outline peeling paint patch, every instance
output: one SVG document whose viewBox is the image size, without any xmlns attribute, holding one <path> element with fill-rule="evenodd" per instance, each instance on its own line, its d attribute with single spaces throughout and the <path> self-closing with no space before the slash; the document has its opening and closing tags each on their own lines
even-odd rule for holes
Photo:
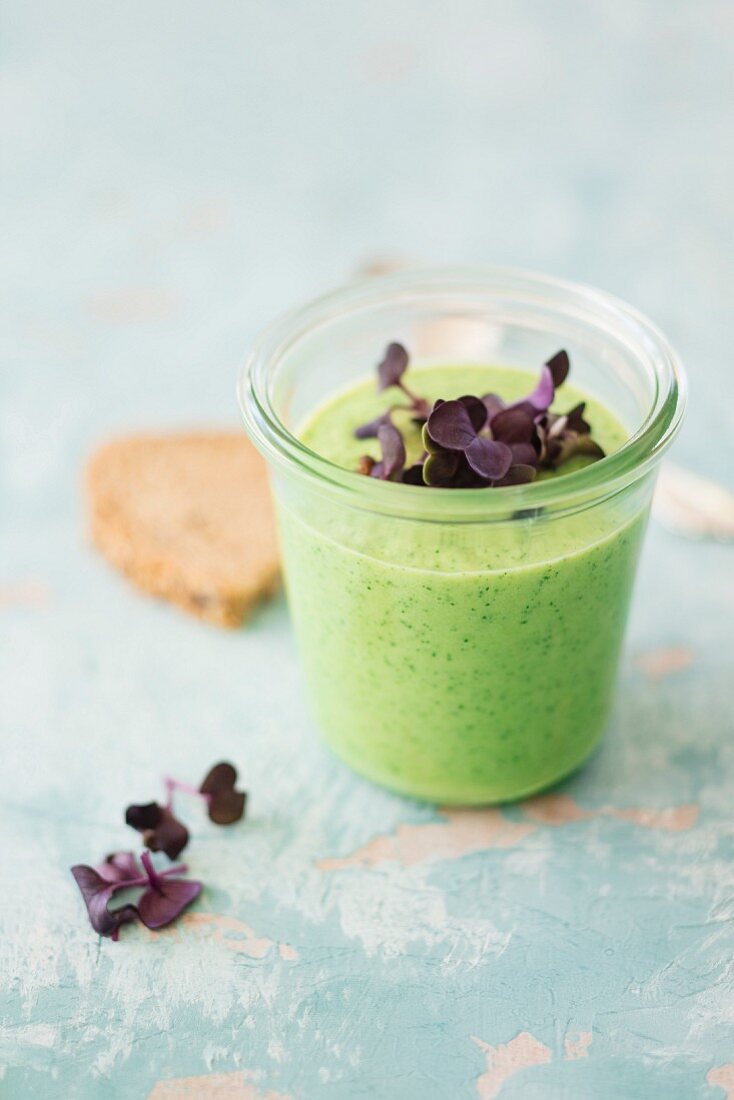
<svg viewBox="0 0 734 1100">
<path fill-rule="evenodd" d="M 690 646 L 679 645 L 652 649 L 638 656 L 635 662 L 636 665 L 648 679 L 657 682 L 688 667 L 694 662 L 695 652 Z"/>
<path fill-rule="evenodd" d="M 678 832 L 690 829 L 698 820 L 699 808 L 695 803 L 660 809 L 603 807 L 587 811 L 566 794 L 551 794 L 537 797 L 520 804 L 529 822 L 517 822 L 505 817 L 500 809 L 492 808 L 478 810 L 445 808 L 440 811 L 443 821 L 417 825 L 398 825 L 393 833 L 377 836 L 345 857 L 326 857 L 315 862 L 318 870 L 330 872 L 356 867 L 375 867 L 394 862 L 404 868 L 457 858 L 474 852 L 514 847 L 535 831 L 537 824 L 555 827 L 605 817 L 616 818 L 644 828 Z"/>
<path fill-rule="evenodd" d="M 149 934 L 152 938 L 158 939 L 162 936 L 179 943 L 192 938 L 213 940 L 234 953 L 242 954 L 254 959 L 262 959 L 277 947 L 277 951 L 281 959 L 292 961 L 298 958 L 298 952 L 288 944 L 278 944 L 270 938 L 258 936 L 250 926 L 236 918 L 205 912 L 186 913 L 173 925 Z M 141 934 L 146 935 L 145 930 L 141 928 Z"/>
<path fill-rule="evenodd" d="M 292 1100 L 292 1098 L 273 1090 L 263 1091 L 249 1081 L 244 1071 L 229 1073 L 221 1073 L 182 1078 L 174 1078 L 158 1081 L 148 1096 L 148 1100 Z"/>
<path fill-rule="evenodd" d="M 712 1068 L 706 1075 L 706 1082 L 713 1087 L 718 1087 L 724 1091 L 725 1095 L 725 1100 L 734 1100 L 734 1063 L 728 1063 L 717 1067 Z"/>
<path fill-rule="evenodd" d="M 638 808 L 622 809 L 607 809 L 607 813 L 621 820 L 629 821 L 641 827 L 676 832 L 686 831 L 694 826 L 699 817 L 699 807 L 693 803 L 660 810 L 651 810 Z"/>
<path fill-rule="evenodd" d="M 544 825 L 553 826 L 560 826 L 574 822 L 586 820 L 592 816 L 590 812 L 582 809 L 571 797 L 561 794 L 550 794 L 552 795 L 538 796 L 521 804 L 525 815 L 532 820 Z"/>
<path fill-rule="evenodd" d="M 591 820 L 601 817 L 610 817 L 629 822 L 642 828 L 657 829 L 674 832 L 686 831 L 694 826 L 699 817 L 699 807 L 695 804 L 684 804 L 679 806 L 659 809 L 602 807 L 595 810 L 587 810 L 581 807 L 569 796 L 561 794 L 551 794 L 531 799 L 523 804 L 523 810 L 530 819 L 540 824 L 555 827 L 577 822 Z"/>
<path fill-rule="evenodd" d="M 569 1061 L 582 1059 L 588 1057 L 588 1049 L 592 1041 L 592 1032 L 588 1031 L 580 1031 L 578 1032 L 568 1032 L 564 1040 L 564 1060 Z"/>
<path fill-rule="evenodd" d="M 440 812 L 444 821 L 418 825 L 399 825 L 393 834 L 378 836 L 346 857 L 321 859 L 316 863 L 317 868 L 324 871 L 334 871 L 356 866 L 376 866 L 393 861 L 406 868 L 419 864 L 455 858 L 474 852 L 495 848 L 509 848 L 516 845 L 534 830 L 534 826 L 505 819 L 500 810 L 492 808 L 480 810 L 445 809 Z"/>
<path fill-rule="evenodd" d="M 527 1031 L 522 1031 L 507 1043 L 494 1047 L 473 1035 L 472 1040 L 486 1055 L 486 1070 L 476 1081 L 477 1093 L 481 1100 L 494 1100 L 499 1094 L 505 1082 L 521 1070 L 551 1062 L 551 1050 Z"/>
</svg>

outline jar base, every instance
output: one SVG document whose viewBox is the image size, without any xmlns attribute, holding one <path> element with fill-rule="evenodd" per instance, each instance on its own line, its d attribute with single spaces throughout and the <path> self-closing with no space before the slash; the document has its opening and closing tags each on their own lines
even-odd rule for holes
<svg viewBox="0 0 734 1100">
<path fill-rule="evenodd" d="M 447 787 L 440 789 L 431 785 L 402 783 L 354 759 L 333 745 L 322 735 L 322 740 L 331 753 L 354 772 L 378 786 L 399 795 L 420 801 L 448 806 L 477 807 L 511 803 L 536 795 L 558 784 L 582 767 L 599 746 L 604 734 L 604 730 L 571 762 L 547 777 L 516 790 L 490 790 L 486 783 L 475 790 L 458 796 Z"/>
</svg>

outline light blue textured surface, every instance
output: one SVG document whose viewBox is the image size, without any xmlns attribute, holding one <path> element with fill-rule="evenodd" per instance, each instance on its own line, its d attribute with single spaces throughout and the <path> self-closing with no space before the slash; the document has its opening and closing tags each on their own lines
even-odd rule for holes
<svg viewBox="0 0 734 1100">
<path fill-rule="evenodd" d="M 319 747 L 305 715 L 285 607 L 277 601 L 246 632 L 222 634 L 137 595 L 85 546 L 79 484 L 84 456 L 107 434 L 142 427 L 237 423 L 233 394 L 236 368 L 253 333 L 279 311 L 344 279 L 376 255 L 530 266 L 603 286 L 637 304 L 666 330 L 689 366 L 694 399 L 676 457 L 695 469 L 731 476 L 734 454 L 730 399 L 734 326 L 734 12 L 729 1 L 417 2 L 24 3 L 8 0 L 0 49 L 3 113 L 2 386 L 0 390 L 0 779 L 0 1095 L 4 1098 L 253 1097 L 526 1100 L 719 1100 L 734 1097 L 732 630 L 732 548 L 685 542 L 653 526 L 644 554 L 615 718 L 602 751 L 552 802 L 491 812 L 461 829 L 431 809 L 390 796 L 351 776 Z M 166 769 L 194 782 L 220 756 L 237 760 L 252 798 L 250 819 L 235 830 L 215 830 L 191 806 L 190 866 L 207 884 L 195 917 L 155 939 L 129 929 L 118 944 L 98 941 L 85 924 L 67 866 L 129 844 L 121 807 L 158 794 L 157 775 Z"/>
</svg>

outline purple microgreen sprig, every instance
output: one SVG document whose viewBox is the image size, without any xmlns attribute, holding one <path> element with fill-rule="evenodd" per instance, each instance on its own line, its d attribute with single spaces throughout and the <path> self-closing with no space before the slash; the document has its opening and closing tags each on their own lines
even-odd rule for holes
<svg viewBox="0 0 734 1100">
<path fill-rule="evenodd" d="M 436 464 L 440 469 L 439 483 L 445 479 L 446 465 L 445 453 L 455 457 L 454 462 L 449 461 L 449 467 L 455 464 L 457 472 L 461 467 L 460 458 L 464 459 L 471 471 L 484 481 L 490 483 L 503 479 L 512 465 L 513 457 L 511 449 L 504 443 L 481 433 L 487 421 L 487 410 L 481 399 L 469 396 L 458 399 L 437 403 L 430 414 L 424 430 L 424 444 L 428 453 L 424 466 L 424 479 L 428 485 L 434 483 Z"/>
<path fill-rule="evenodd" d="M 360 439 L 378 438 L 380 429 L 386 426 L 392 426 L 392 413 L 397 410 L 411 411 L 414 422 L 421 424 L 425 423 L 430 410 L 429 402 L 409 389 L 403 379 L 409 364 L 409 354 L 401 343 L 393 342 L 387 347 L 383 357 L 377 367 L 378 382 L 377 387 L 379 393 L 393 387 L 400 389 L 407 400 L 409 404 L 395 404 L 384 413 L 372 420 L 357 427 L 354 432 L 355 437 Z"/>
<path fill-rule="evenodd" d="M 378 428 L 377 437 L 381 452 L 381 459 L 377 462 L 369 456 L 364 456 L 360 461 L 360 470 L 366 472 L 369 476 L 383 480 L 401 480 L 406 461 L 406 451 L 402 435 L 396 427 L 390 422 L 385 422 Z"/>
<path fill-rule="evenodd" d="M 534 448 L 520 439 L 513 418 L 504 417 L 505 429 L 504 436 L 492 432 L 488 399 L 467 395 L 456 400 L 436 402 L 423 431 L 423 443 L 427 453 L 423 469 L 424 482 L 430 486 L 473 488 L 524 483 L 535 478 L 537 454 Z M 495 416 L 505 413 L 505 409 L 498 409 Z"/>
<path fill-rule="evenodd" d="M 404 377 L 409 365 L 409 354 L 402 344 L 393 341 L 387 348 L 383 359 L 378 365 L 378 393 L 392 387 L 398 387 L 409 401 L 408 409 L 414 413 L 414 419 L 418 422 L 423 422 L 427 419 L 430 408 L 428 401 L 416 394 L 405 384 Z"/>
<path fill-rule="evenodd" d="M 548 410 L 554 399 L 556 389 L 560 387 L 567 378 L 570 368 L 570 360 L 568 354 L 565 350 L 560 350 L 541 367 L 539 380 L 535 388 L 525 401 L 539 411 L 544 412 Z"/>
<path fill-rule="evenodd" d="M 247 794 L 237 789 L 237 771 L 231 763 L 221 762 L 211 768 L 198 788 L 169 777 L 163 778 L 168 800 L 163 806 L 156 802 L 128 805 L 125 815 L 126 823 L 140 832 L 147 850 L 141 854 L 142 872 L 132 851 L 109 854 L 96 868 L 79 863 L 70 869 L 82 895 L 92 927 L 98 934 L 117 940 L 122 924 L 139 921 L 151 929 L 160 928 L 172 922 L 202 891 L 202 883 L 177 877 L 188 871 L 185 864 L 157 870 L 149 852 L 163 852 L 174 861 L 189 841 L 189 832 L 173 813 L 173 798 L 175 790 L 184 791 L 204 800 L 210 820 L 219 825 L 228 825 L 244 817 Z M 126 904 L 111 910 L 110 902 L 119 890 L 143 888 L 136 904 Z"/>
<path fill-rule="evenodd" d="M 355 431 L 357 438 L 377 437 L 382 452 L 379 461 L 366 455 L 359 460 L 358 471 L 372 477 L 431 487 L 475 488 L 517 485 L 533 481 L 539 469 L 555 469 L 578 453 L 596 460 L 604 457 L 604 451 L 591 436 L 591 427 L 584 417 L 584 402 L 562 415 L 549 410 L 570 371 L 569 355 L 563 348 L 542 365 L 536 386 L 529 395 L 509 405 L 497 394 L 469 395 L 450 401 L 437 400 L 432 407 L 406 387 L 403 378 L 409 363 L 408 353 L 401 344 L 390 344 L 378 368 L 378 391 L 398 385 L 410 400 L 410 406 L 397 405 Z M 422 426 L 424 453 L 420 460 L 406 469 L 406 450 L 402 435 L 392 421 L 392 414 L 397 408 L 415 411 L 414 421 Z"/>
<path fill-rule="evenodd" d="M 577 454 L 589 456 L 596 460 L 605 457 L 603 450 L 597 442 L 591 438 L 589 423 L 584 419 L 585 403 L 580 403 L 566 414 L 556 414 L 548 413 L 544 421 L 538 427 L 539 437 L 541 444 L 541 460 L 548 468 L 556 468 Z"/>
<path fill-rule="evenodd" d="M 243 818 L 245 813 L 247 793 L 236 789 L 237 772 L 233 765 L 227 762 L 220 762 L 209 771 L 199 787 L 199 792 L 207 802 L 207 810 L 210 820 L 216 824 L 223 825 L 231 824 Z"/>
<path fill-rule="evenodd" d="M 122 924 L 137 920 L 137 909 L 130 904 L 122 906 L 115 910 L 110 910 L 108 906 L 115 892 L 127 884 L 126 880 L 108 880 L 91 866 L 79 864 L 72 867 L 71 872 L 80 891 L 86 908 L 91 926 L 97 934 L 117 940 L 119 936 L 119 930 Z M 141 879 L 137 877 L 128 881 L 141 885 Z"/>
<path fill-rule="evenodd" d="M 144 851 L 140 857 L 143 869 L 142 874 L 132 852 L 113 853 L 97 868 L 79 864 L 70 869 L 82 895 L 92 927 L 98 934 L 117 941 L 122 924 L 140 921 L 150 929 L 157 929 L 173 922 L 201 892 L 202 884 L 198 881 L 179 878 L 189 869 L 183 864 L 158 871 L 154 866 L 149 853 Z M 118 890 L 144 888 L 135 905 L 129 903 L 111 910 L 109 904 Z"/>
<path fill-rule="evenodd" d="M 173 812 L 173 797 L 176 790 L 201 798 L 205 802 L 210 820 L 217 824 L 230 824 L 244 817 L 247 793 L 236 790 L 237 772 L 233 765 L 227 762 L 220 762 L 210 770 L 198 788 L 169 776 L 163 777 L 168 799 L 163 806 L 156 802 L 128 805 L 125 816 L 126 823 L 141 833 L 144 845 L 151 851 L 162 851 L 171 859 L 176 859 L 189 841 L 189 832 Z"/>
<path fill-rule="evenodd" d="M 137 830 L 141 834 L 144 845 L 151 851 L 156 852 L 162 851 L 172 860 L 176 859 L 189 842 L 189 830 L 177 819 L 168 805 L 160 805 L 157 801 L 144 804 L 133 804 L 128 806 L 125 813 L 126 824 Z"/>
<path fill-rule="evenodd" d="M 137 908 L 140 919 L 148 928 L 153 929 L 163 927 L 176 919 L 191 902 L 201 893 L 202 883 L 173 876 L 183 874 L 189 868 L 184 864 L 159 872 L 155 870 L 149 853 L 144 851 L 141 855 L 141 860 L 150 884 L 144 891 L 137 903 Z"/>
</svg>

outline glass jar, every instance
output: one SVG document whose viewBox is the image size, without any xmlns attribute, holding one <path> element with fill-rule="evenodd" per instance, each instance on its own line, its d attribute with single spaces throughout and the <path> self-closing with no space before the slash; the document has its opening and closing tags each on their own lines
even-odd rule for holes
<svg viewBox="0 0 734 1100">
<path fill-rule="evenodd" d="M 577 767 L 597 744 L 608 719 L 633 581 L 659 462 L 681 424 L 685 386 L 680 364 L 662 334 L 637 312 L 604 293 L 535 274 L 491 269 L 439 269 L 406 272 L 345 287 L 278 321 L 255 343 L 240 379 L 239 398 L 247 430 L 269 463 L 277 507 L 288 596 L 313 711 L 327 744 L 356 771 L 401 793 L 449 804 L 482 804 L 523 797 L 554 783 Z M 610 410 L 630 433 L 626 444 L 604 459 L 563 476 L 502 489 L 439 489 L 384 482 L 338 467 L 302 444 L 297 433 L 307 416 L 338 392 L 365 378 L 389 342 L 400 341 L 411 351 L 411 366 L 493 364 L 533 371 L 560 347 L 570 353 L 574 385 Z"/>
</svg>

